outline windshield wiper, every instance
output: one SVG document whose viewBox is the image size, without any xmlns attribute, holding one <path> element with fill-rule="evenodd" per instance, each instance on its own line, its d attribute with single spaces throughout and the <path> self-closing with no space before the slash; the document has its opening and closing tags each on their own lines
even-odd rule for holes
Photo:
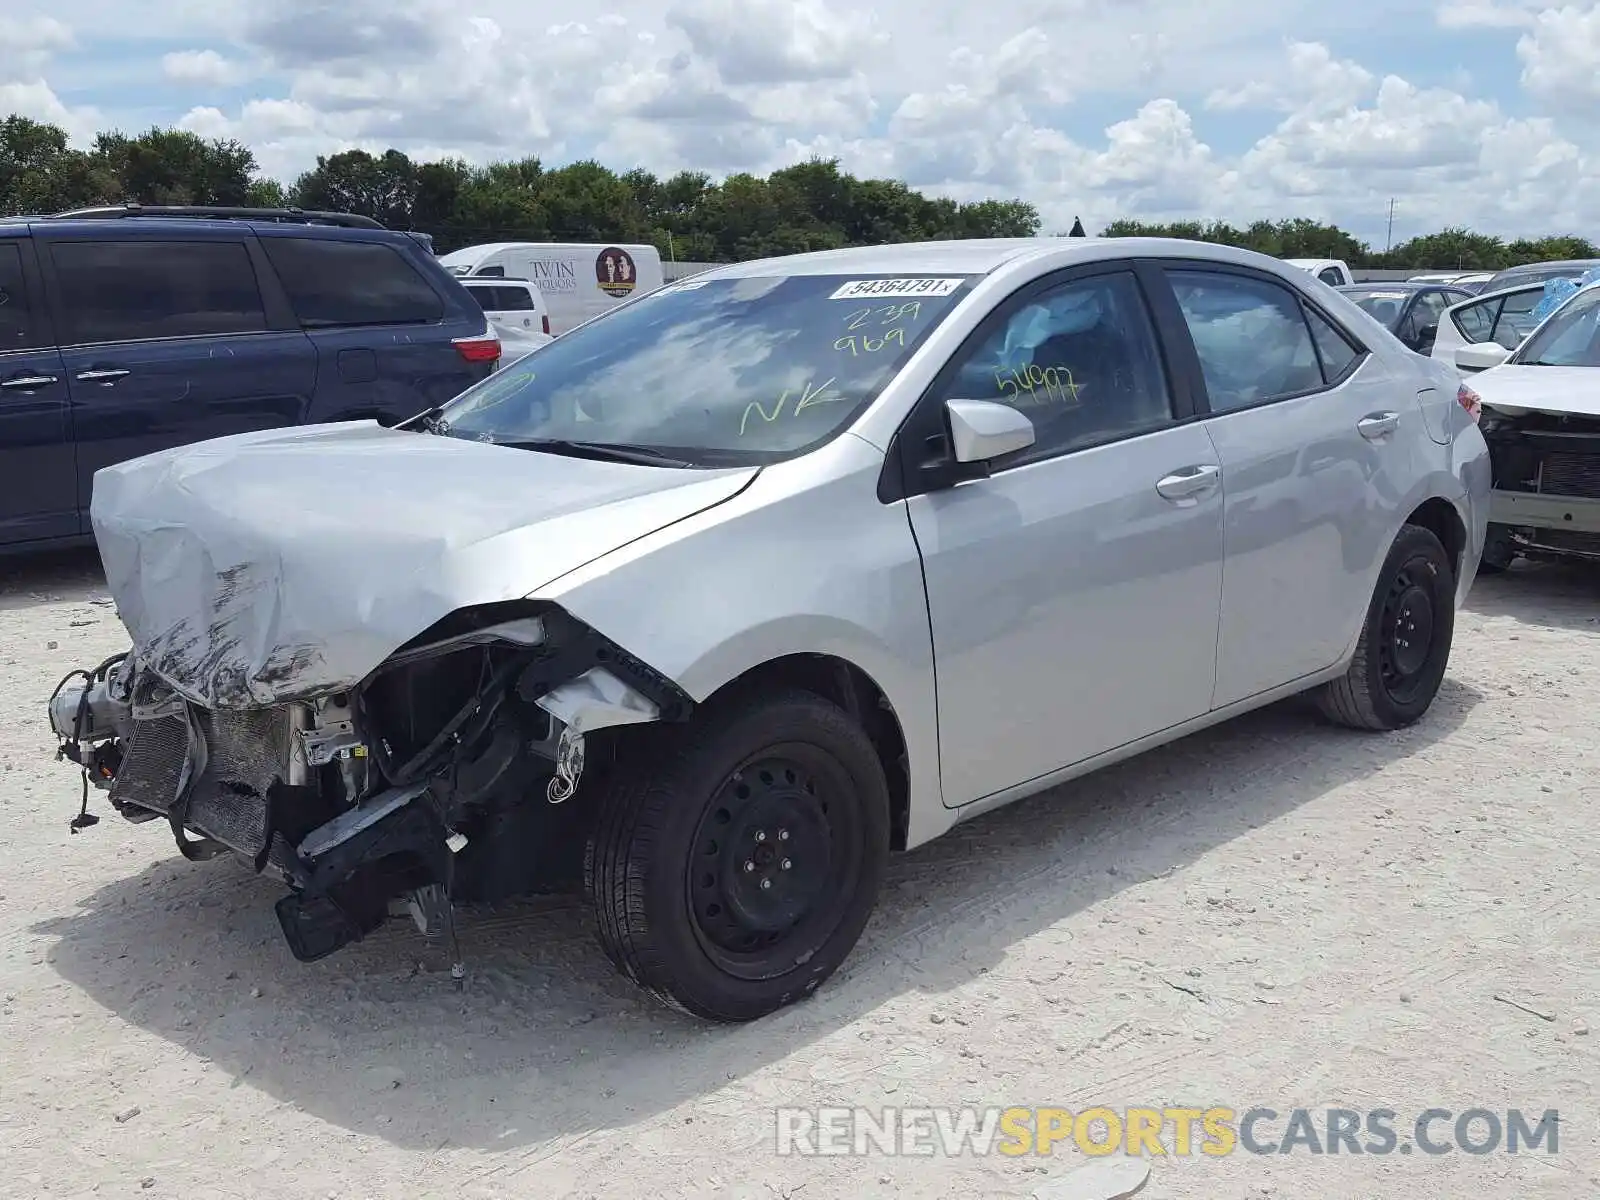
<svg viewBox="0 0 1600 1200">
<path fill-rule="evenodd" d="M 674 457 L 653 447 L 635 444 L 594 442 L 565 439 L 528 439 L 503 442 L 497 444 L 523 449 L 609 461 L 667 467 L 687 468 L 696 465 L 688 461 Z"/>
</svg>

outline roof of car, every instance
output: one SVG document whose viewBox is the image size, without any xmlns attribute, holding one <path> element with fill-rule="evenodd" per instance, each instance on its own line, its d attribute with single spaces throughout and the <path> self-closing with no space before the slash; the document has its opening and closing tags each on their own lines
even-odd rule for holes
<svg viewBox="0 0 1600 1200">
<path fill-rule="evenodd" d="M 90 217 L 33 216 L 0 221 L 6 229 L 48 230 L 53 233 L 91 233 L 95 236 L 160 236 L 184 229 L 199 229 L 218 232 L 246 227 L 255 232 L 286 236 L 341 240 L 405 242 L 413 238 L 408 232 L 380 227 L 344 226 L 316 223 L 294 223 L 263 219 L 194 216 L 143 216 L 131 215 L 113 219 Z"/>
<path fill-rule="evenodd" d="M 1413 280 L 1385 281 L 1376 280 L 1336 286 L 1338 291 L 1352 294 L 1368 292 L 1414 292 L 1425 290 L 1466 291 L 1452 283 L 1438 280 Z"/>
<path fill-rule="evenodd" d="M 1272 269 L 1284 267 L 1283 262 L 1255 252 L 1219 244 L 1167 238 L 1076 238 L 1050 236 L 1027 238 L 970 239 L 908 242 L 811 252 L 726 265 L 695 275 L 695 279 L 756 277 L 773 275 L 892 274 L 900 272 L 984 275 L 1014 261 L 1072 250 L 1083 261 L 1143 256 L 1200 258 Z"/>
</svg>

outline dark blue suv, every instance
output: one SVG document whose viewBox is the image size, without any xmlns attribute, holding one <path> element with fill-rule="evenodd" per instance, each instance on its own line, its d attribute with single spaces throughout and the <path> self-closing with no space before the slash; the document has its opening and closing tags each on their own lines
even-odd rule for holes
<svg viewBox="0 0 1600 1200">
<path fill-rule="evenodd" d="M 370 218 L 292 210 L 133 207 L 0 220 L 0 549 L 41 546 L 85 540 L 93 476 L 99 468 L 163 448 L 240 432 L 305 423 L 372 418 L 389 425 L 448 400 L 495 369 L 501 349 L 480 308 L 416 235 L 386 229 Z"/>
</svg>

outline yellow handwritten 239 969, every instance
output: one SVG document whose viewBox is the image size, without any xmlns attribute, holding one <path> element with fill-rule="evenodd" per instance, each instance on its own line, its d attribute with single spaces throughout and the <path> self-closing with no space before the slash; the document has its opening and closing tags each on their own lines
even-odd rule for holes
<svg viewBox="0 0 1600 1200">
<path fill-rule="evenodd" d="M 905 347 L 905 330 L 901 322 L 915 322 L 920 315 L 920 301 L 854 310 L 845 317 L 847 333 L 834 343 L 834 349 L 854 355 L 879 352 L 890 346 Z"/>
</svg>

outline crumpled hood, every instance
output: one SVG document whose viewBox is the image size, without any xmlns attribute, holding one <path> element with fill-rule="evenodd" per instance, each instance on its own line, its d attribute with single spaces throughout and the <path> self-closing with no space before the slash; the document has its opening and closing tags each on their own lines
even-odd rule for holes
<svg viewBox="0 0 1600 1200">
<path fill-rule="evenodd" d="M 1600 417 L 1600 368 L 1581 367 L 1533 366 L 1505 364 L 1469 377 L 1467 383 L 1481 398 L 1484 405 L 1505 411 L 1533 411 L 1558 414 Z"/>
<path fill-rule="evenodd" d="M 212 707 L 241 707 L 278 702 L 356 683 L 405 643 L 457 608 L 519 598 L 614 549 L 734 496 L 755 476 L 757 469 L 689 470 L 584 460 L 354 422 L 240 434 L 164 451 L 102 469 L 95 477 L 90 513 L 110 589 L 141 660 L 189 698 Z"/>
</svg>

